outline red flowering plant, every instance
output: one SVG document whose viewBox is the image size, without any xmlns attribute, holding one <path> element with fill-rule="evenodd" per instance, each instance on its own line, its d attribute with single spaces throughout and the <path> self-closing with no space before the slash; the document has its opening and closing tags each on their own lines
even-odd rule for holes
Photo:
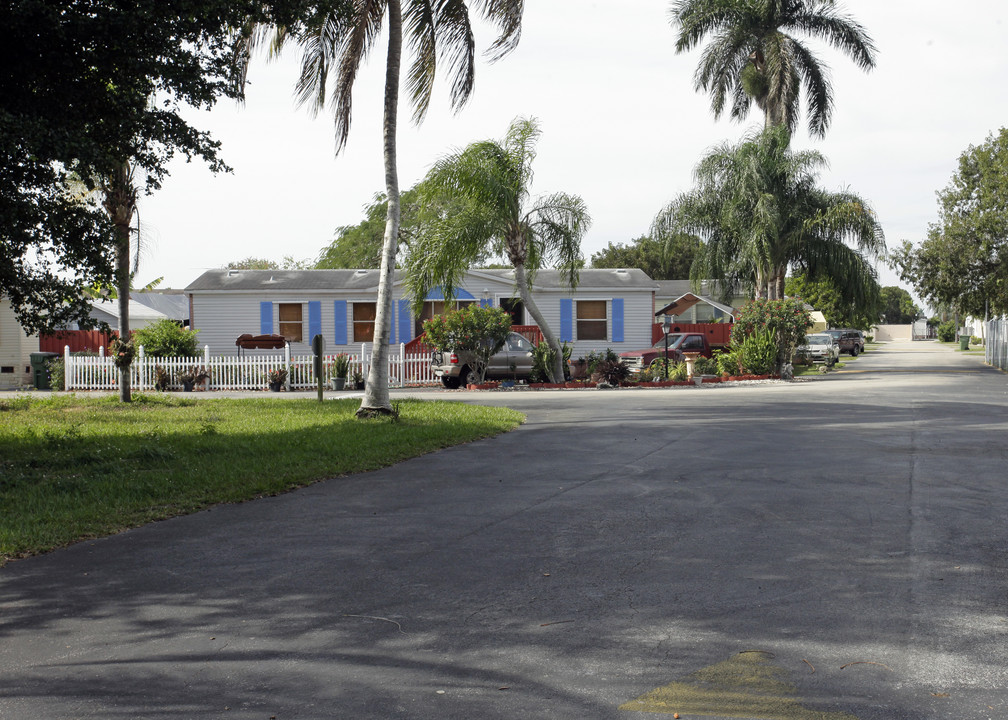
<svg viewBox="0 0 1008 720">
<path fill-rule="evenodd" d="M 511 327 L 511 315 L 499 308 L 486 308 L 473 304 L 435 317 L 424 322 L 426 342 L 440 352 L 453 352 L 457 354 L 461 363 L 468 365 L 477 375 L 480 383 L 484 380 L 487 365 L 491 356 L 503 347 Z"/>
<path fill-rule="evenodd" d="M 796 348 L 805 343 L 805 333 L 813 324 L 810 314 L 800 298 L 787 298 L 775 300 L 753 300 L 742 307 L 732 330 L 732 346 L 738 345 L 754 334 L 767 332 L 771 333 L 777 349 L 776 364 L 778 373 L 784 364 L 790 362 Z"/>
</svg>

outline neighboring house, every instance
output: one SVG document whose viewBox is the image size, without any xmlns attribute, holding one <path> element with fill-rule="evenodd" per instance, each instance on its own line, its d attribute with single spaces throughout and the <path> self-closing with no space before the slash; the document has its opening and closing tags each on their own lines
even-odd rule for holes
<svg viewBox="0 0 1008 720">
<path fill-rule="evenodd" d="M 129 302 L 129 327 L 132 332 L 167 318 L 165 314 L 131 298 Z M 95 321 L 107 323 L 113 331 L 119 331 L 119 300 L 107 300 L 96 300 L 92 302 L 92 310 L 89 314 Z"/>
<path fill-rule="evenodd" d="M 147 292 L 132 291 L 130 295 L 131 300 L 159 312 L 184 327 L 189 327 L 189 299 L 183 290 L 156 290 Z M 135 326 L 131 314 L 131 327 Z"/>
<path fill-rule="evenodd" d="M 237 354 L 236 340 L 240 334 L 280 334 L 288 338 L 293 354 L 310 353 L 311 338 L 318 333 L 325 337 L 327 352 L 354 351 L 373 341 L 379 270 L 208 270 L 186 288 L 191 312 L 191 328 L 200 331 L 199 344 L 208 345 L 213 354 Z M 582 269 L 578 287 L 573 293 L 562 284 L 562 274 L 554 269 L 537 272 L 533 288 L 535 301 L 558 338 L 573 345 L 575 358 L 594 350 L 633 348 L 651 345 L 655 282 L 640 269 Z M 478 303 L 507 309 L 515 325 L 534 324 L 515 291 L 513 270 L 471 270 L 457 291 L 454 304 Z M 420 315 L 415 317 L 400 277 L 393 288 L 393 313 L 390 343 L 407 343 L 422 333 L 422 322 L 445 309 L 444 297 L 438 288 L 428 295 Z"/>
<path fill-rule="evenodd" d="M 12 389 L 27 386 L 32 383 L 31 354 L 39 351 L 39 340 L 37 335 L 28 335 L 19 323 L 11 306 L 6 298 L 0 297 L 0 389 Z"/>
<path fill-rule="evenodd" d="M 705 280 L 701 282 L 700 292 L 694 292 L 690 280 L 667 280 L 656 282 L 654 315 L 659 316 L 666 311 L 673 316 L 676 322 L 685 323 L 730 322 L 735 311 L 751 299 L 747 296 L 732 296 L 727 303 L 712 299 L 719 295 L 713 281 Z"/>
</svg>

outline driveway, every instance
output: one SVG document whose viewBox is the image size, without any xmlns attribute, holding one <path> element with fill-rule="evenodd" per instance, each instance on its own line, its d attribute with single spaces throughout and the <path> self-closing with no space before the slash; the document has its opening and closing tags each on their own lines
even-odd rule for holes
<svg viewBox="0 0 1008 720">
<path fill-rule="evenodd" d="M 436 396 L 512 406 L 528 414 L 528 422 L 513 433 L 427 455 L 379 472 L 335 479 L 280 497 L 220 507 L 0 568 L 0 718 L 11 718 L 371 718 L 460 719 L 573 718 L 744 717 L 787 720 L 884 720 L 1008 718 L 1008 494 L 1005 490 L 1008 377 L 934 343 L 892 343 L 861 357 L 835 375 L 787 384 L 638 391 L 440 393 Z"/>
</svg>

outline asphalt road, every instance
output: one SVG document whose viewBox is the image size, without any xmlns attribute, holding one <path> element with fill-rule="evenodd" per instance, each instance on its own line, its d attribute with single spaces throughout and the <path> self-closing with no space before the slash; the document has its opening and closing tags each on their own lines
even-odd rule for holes
<svg viewBox="0 0 1008 720">
<path fill-rule="evenodd" d="M 658 718 L 677 711 L 684 718 L 750 717 L 765 720 L 1008 719 L 1008 462 L 1008 377 L 967 356 L 933 344 L 893 343 L 859 358 L 838 374 L 788 384 L 663 390 L 447 393 L 438 396 L 509 405 L 527 413 L 529 421 L 514 433 L 425 456 L 382 471 L 332 480 L 280 497 L 213 509 L 0 568 L 0 719 L 62 718 L 411 718 L 416 720 L 550 718 Z"/>
</svg>

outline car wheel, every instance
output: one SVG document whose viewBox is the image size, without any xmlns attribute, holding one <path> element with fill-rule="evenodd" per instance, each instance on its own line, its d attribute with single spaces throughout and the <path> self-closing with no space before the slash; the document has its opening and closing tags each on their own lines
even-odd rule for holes
<svg viewBox="0 0 1008 720">
<path fill-rule="evenodd" d="M 441 382 L 443 386 L 447 389 L 456 389 L 460 387 L 461 382 L 459 377 L 456 377 L 444 375 L 441 378 Z"/>
<path fill-rule="evenodd" d="M 850 352 L 851 356 L 853 357 L 857 357 L 859 350 L 858 352 L 858 348 L 855 344 L 855 346 L 853 346 Z"/>
</svg>

